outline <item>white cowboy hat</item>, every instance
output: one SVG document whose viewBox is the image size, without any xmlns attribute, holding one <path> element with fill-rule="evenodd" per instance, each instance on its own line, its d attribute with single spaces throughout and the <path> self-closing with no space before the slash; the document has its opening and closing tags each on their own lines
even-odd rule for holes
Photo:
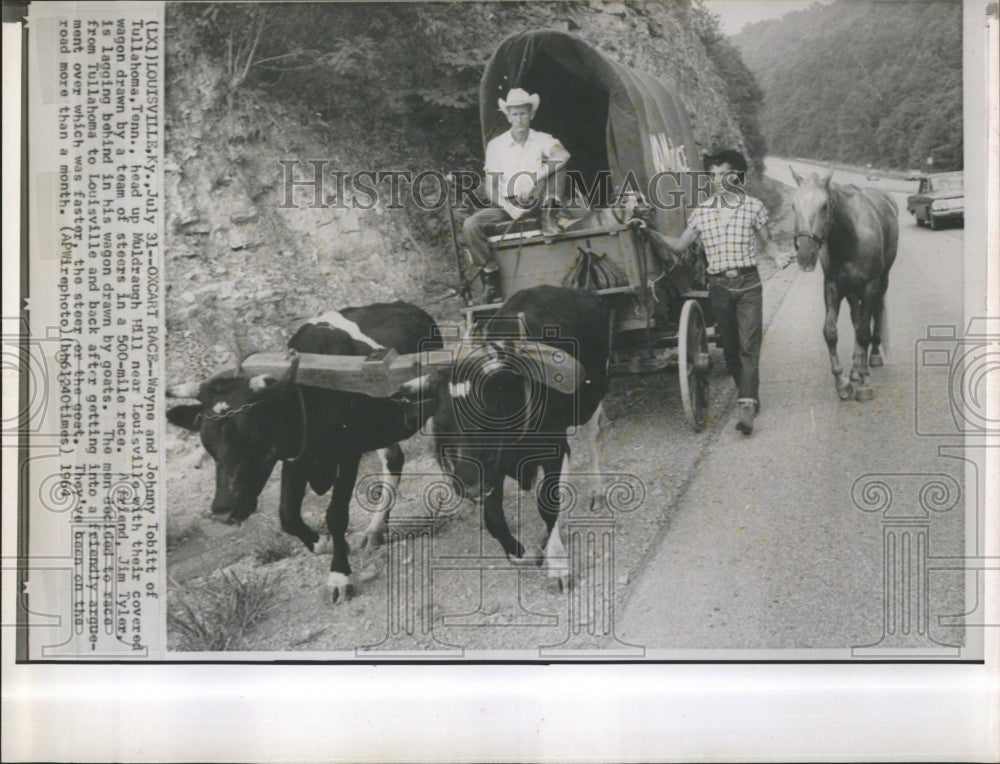
<svg viewBox="0 0 1000 764">
<path fill-rule="evenodd" d="M 520 88 L 514 88 L 509 91 L 506 100 L 502 99 L 498 99 L 499 109 L 507 116 L 509 106 L 531 105 L 531 116 L 534 116 L 540 104 L 540 97 L 537 93 L 529 95 L 526 91 Z"/>
</svg>

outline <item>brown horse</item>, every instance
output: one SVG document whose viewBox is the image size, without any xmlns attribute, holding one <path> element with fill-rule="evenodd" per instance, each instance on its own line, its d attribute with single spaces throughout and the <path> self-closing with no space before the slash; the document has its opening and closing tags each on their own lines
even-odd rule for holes
<svg viewBox="0 0 1000 764">
<path fill-rule="evenodd" d="M 881 348 L 886 339 L 886 316 L 885 301 L 889 272 L 896 255 L 898 240 L 898 211 L 896 203 L 887 195 L 875 190 L 831 183 L 832 168 L 821 177 L 814 173 L 804 179 L 791 169 L 798 186 L 793 202 L 795 221 L 795 245 L 799 266 L 806 271 L 814 270 L 817 257 L 823 267 L 826 315 L 823 333 L 827 344 L 837 391 L 841 399 L 869 400 L 874 396 L 869 380 L 870 366 L 882 366 Z M 837 350 L 837 325 L 841 301 L 847 298 L 855 331 L 855 347 L 850 378 L 844 380 Z"/>
</svg>

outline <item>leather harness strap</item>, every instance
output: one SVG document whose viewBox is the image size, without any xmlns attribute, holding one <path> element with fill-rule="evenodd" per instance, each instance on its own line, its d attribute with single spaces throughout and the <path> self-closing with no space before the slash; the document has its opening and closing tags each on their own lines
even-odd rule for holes
<svg viewBox="0 0 1000 764">
<path fill-rule="evenodd" d="M 300 409 L 302 426 L 302 434 L 300 447 L 296 456 L 282 460 L 288 463 L 295 463 L 303 457 L 307 449 L 308 435 L 308 424 L 307 413 L 303 394 L 300 385 L 294 385 Z"/>
</svg>

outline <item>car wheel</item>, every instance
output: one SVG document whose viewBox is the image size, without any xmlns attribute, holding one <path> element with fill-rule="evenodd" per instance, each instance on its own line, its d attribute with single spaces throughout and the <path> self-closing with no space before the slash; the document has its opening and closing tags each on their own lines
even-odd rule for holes
<svg viewBox="0 0 1000 764">
<path fill-rule="evenodd" d="M 928 209 L 928 216 L 927 220 L 929 228 L 935 231 L 940 229 L 940 225 L 932 212 Z"/>
</svg>

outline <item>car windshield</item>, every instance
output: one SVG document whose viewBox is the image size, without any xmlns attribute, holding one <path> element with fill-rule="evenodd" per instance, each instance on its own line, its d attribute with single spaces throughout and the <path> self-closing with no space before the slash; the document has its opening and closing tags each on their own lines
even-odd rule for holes
<svg viewBox="0 0 1000 764">
<path fill-rule="evenodd" d="M 963 186 L 963 176 L 959 175 L 957 176 L 945 176 L 931 179 L 931 190 L 937 191 L 952 190 L 962 190 Z"/>
</svg>

